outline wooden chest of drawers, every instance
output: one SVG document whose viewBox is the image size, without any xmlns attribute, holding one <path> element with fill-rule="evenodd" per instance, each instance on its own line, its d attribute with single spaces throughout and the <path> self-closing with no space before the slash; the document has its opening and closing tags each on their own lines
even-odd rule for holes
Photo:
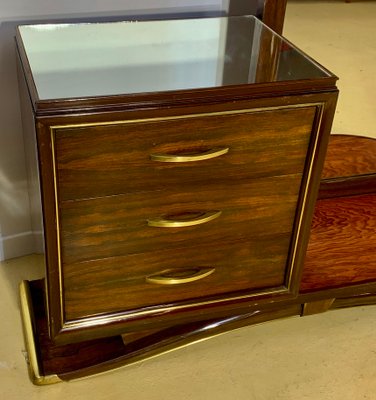
<svg viewBox="0 0 376 400">
<path fill-rule="evenodd" d="M 62 77 L 53 60 L 50 68 L 38 58 L 45 28 L 31 26 L 21 27 L 17 39 L 20 58 L 20 78 L 25 134 L 36 140 L 42 199 L 46 252 L 45 302 L 50 337 L 56 345 L 60 345 L 123 334 L 151 331 L 236 313 L 256 304 L 270 304 L 294 298 L 298 292 L 312 215 L 337 95 L 335 77 L 250 17 L 243 17 L 238 21 L 253 25 L 253 48 L 257 37 L 258 60 L 253 51 L 247 60 L 246 78 L 236 84 L 228 85 L 219 83 L 191 88 L 177 86 L 175 90 L 128 93 L 99 93 L 92 95 L 78 96 L 74 86 L 70 89 L 69 72 Z M 226 40 L 220 39 L 226 55 L 221 60 L 223 83 L 231 74 L 232 62 L 238 66 L 242 57 L 232 54 L 226 43 L 231 32 L 227 31 Z M 53 98 L 46 90 L 62 80 L 63 94 L 72 89 L 72 97 L 66 98 L 58 88 Z M 295 79 L 290 59 L 292 55 L 298 72 Z M 63 26 L 57 32 L 76 29 Z M 200 20 L 199 25 L 204 28 L 208 21 Z M 220 21 L 221 28 L 226 19 L 210 19 Z M 155 23 L 168 26 L 171 21 Z M 52 83 L 43 90 L 46 81 Z"/>
<path fill-rule="evenodd" d="M 244 297 L 288 287 L 294 264 L 287 261 L 310 136 L 316 111 L 315 107 L 277 109 L 268 111 L 239 111 L 179 116 L 161 120 L 79 128 L 56 129 L 54 136 L 57 178 L 56 185 L 59 208 L 61 256 L 66 321 L 81 319 L 95 314 L 129 311 L 152 306 L 166 308 L 167 304 L 189 301 L 191 305 L 210 301 L 211 296 Z"/>
</svg>

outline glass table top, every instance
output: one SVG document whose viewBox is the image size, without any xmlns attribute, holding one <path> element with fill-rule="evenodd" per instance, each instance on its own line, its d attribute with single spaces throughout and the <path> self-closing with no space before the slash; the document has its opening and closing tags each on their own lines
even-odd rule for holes
<svg viewBox="0 0 376 400">
<path fill-rule="evenodd" d="M 19 27 L 19 33 L 33 77 L 39 99 L 46 100 L 180 90 L 306 79 L 314 79 L 331 76 L 329 72 L 252 16 L 176 20 L 91 23 L 24 25 Z"/>
</svg>

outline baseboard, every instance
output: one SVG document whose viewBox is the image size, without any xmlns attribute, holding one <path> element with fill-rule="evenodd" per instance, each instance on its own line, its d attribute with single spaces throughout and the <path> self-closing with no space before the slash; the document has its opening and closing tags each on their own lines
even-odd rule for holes
<svg viewBox="0 0 376 400">
<path fill-rule="evenodd" d="M 13 235 L 2 237 L 0 237 L 0 261 L 18 257 L 34 253 L 44 253 L 44 247 L 43 232 L 36 232 L 28 231 Z"/>
</svg>

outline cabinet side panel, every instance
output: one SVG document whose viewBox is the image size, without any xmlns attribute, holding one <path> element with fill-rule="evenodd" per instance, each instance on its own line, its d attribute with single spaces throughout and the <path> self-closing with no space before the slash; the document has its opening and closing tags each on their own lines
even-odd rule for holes
<svg viewBox="0 0 376 400">
<path fill-rule="evenodd" d="M 20 64 L 19 58 L 17 58 L 17 65 L 20 94 L 20 101 L 22 120 L 25 154 L 28 185 L 28 190 L 31 214 L 31 224 L 34 243 L 33 250 L 37 253 L 44 253 L 44 238 L 42 216 L 42 211 L 39 174 L 37 146 L 36 140 L 35 123 L 34 115 L 30 98 L 25 79 L 22 68 Z"/>
<path fill-rule="evenodd" d="M 298 238 L 296 242 L 296 261 L 300 268 L 294 268 L 291 277 L 292 286 L 294 289 L 294 294 L 297 296 L 303 270 L 302 266 L 304 262 L 311 230 L 311 225 L 313 217 L 315 204 L 317 199 L 320 180 L 326 154 L 338 95 L 338 91 L 328 94 L 327 99 L 319 109 L 315 126 L 314 127 L 315 134 L 312 139 L 309 159 L 307 160 L 309 164 L 306 177 L 307 181 L 304 184 L 306 187 L 304 196 L 301 196 L 299 208 L 303 207 L 302 215 L 300 220 L 302 233 Z"/>
</svg>

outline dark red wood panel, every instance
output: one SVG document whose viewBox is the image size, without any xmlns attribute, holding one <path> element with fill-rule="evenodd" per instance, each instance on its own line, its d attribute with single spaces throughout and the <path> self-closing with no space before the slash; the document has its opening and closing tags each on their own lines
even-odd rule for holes
<svg viewBox="0 0 376 400">
<path fill-rule="evenodd" d="M 301 285 L 301 293 L 317 290 L 322 290 L 369 282 L 376 280 L 376 195 L 359 196 L 321 200 L 317 202 Z"/>
</svg>

